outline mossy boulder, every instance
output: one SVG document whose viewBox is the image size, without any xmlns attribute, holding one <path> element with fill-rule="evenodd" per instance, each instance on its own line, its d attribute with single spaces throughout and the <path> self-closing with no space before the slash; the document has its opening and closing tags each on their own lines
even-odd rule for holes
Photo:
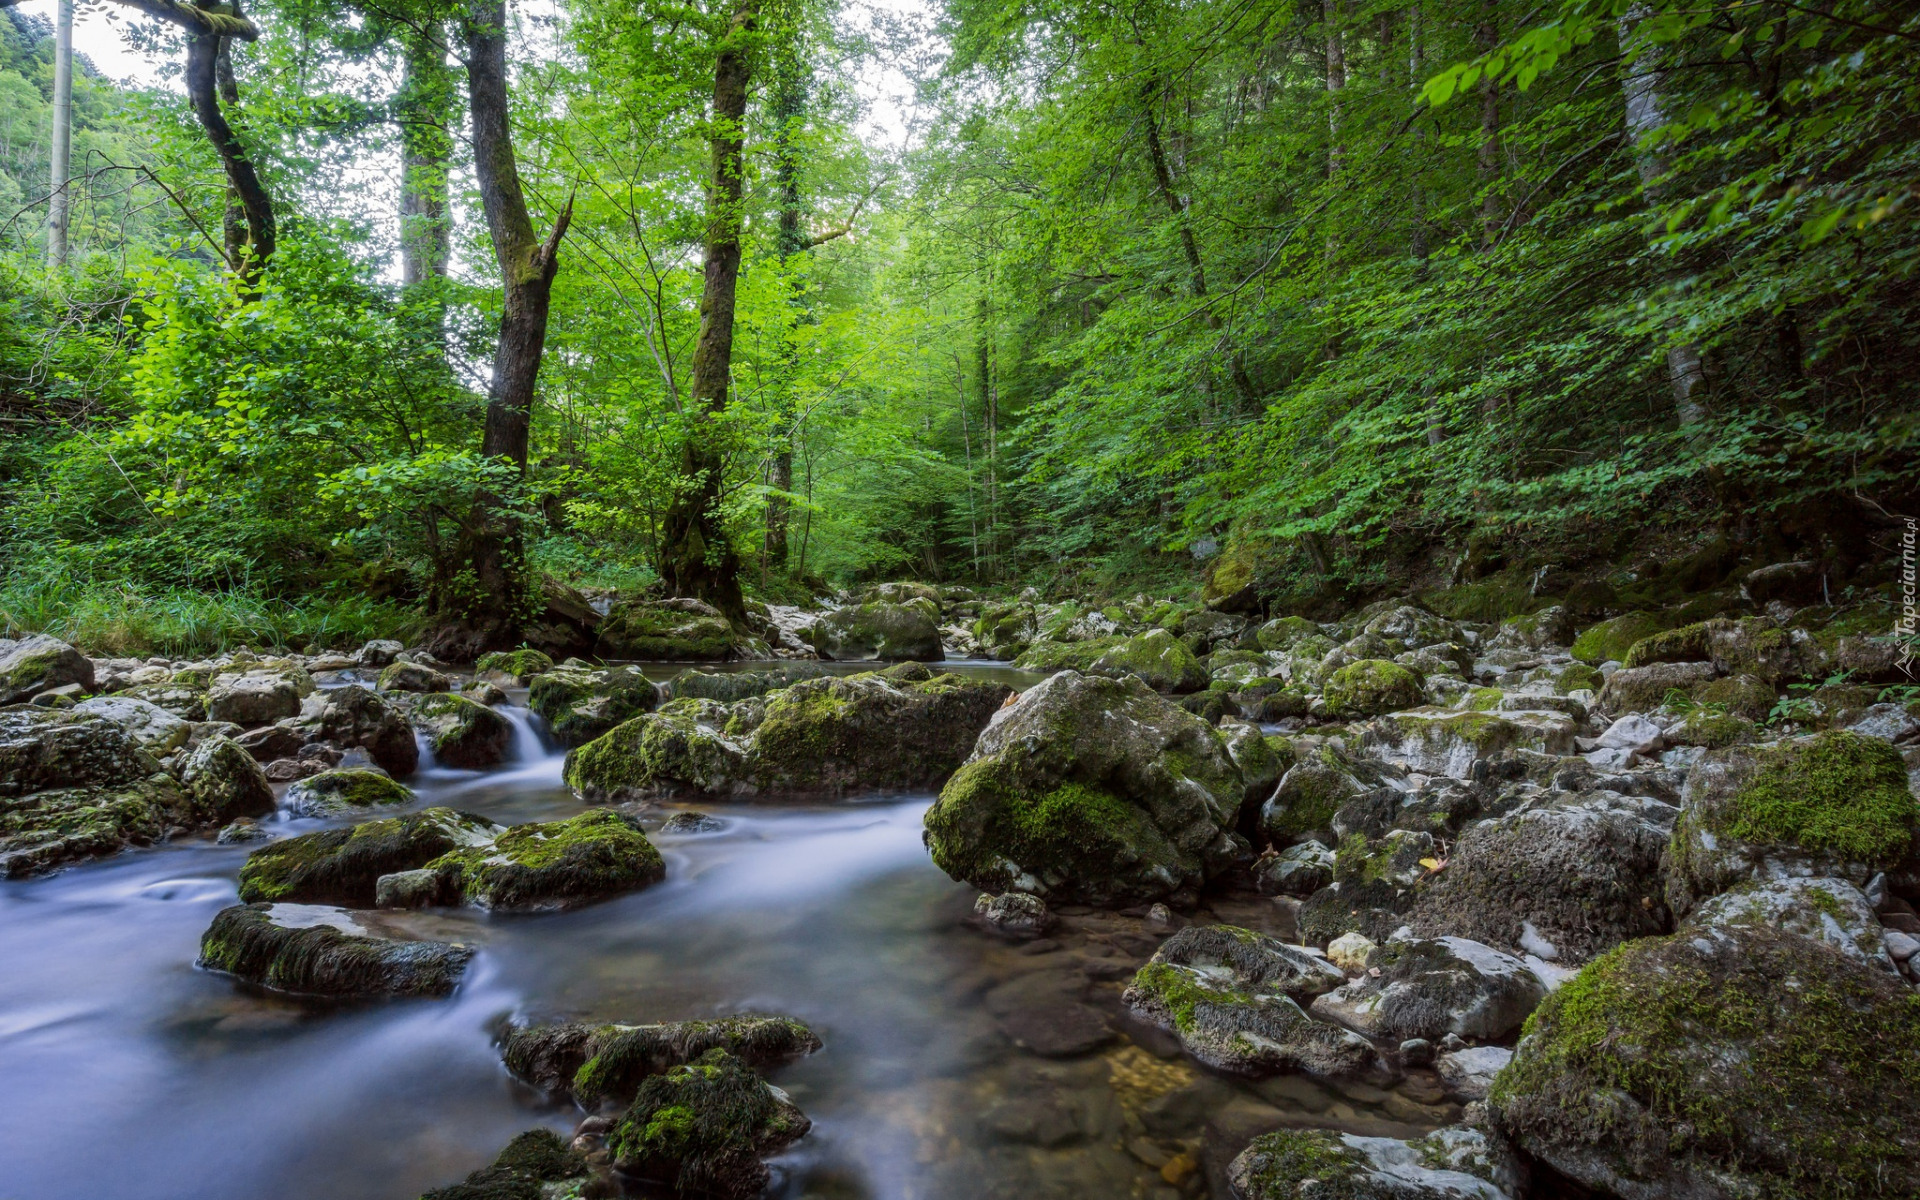
<svg viewBox="0 0 1920 1200">
<path fill-rule="evenodd" d="M 1517 1030 L 1547 993 L 1538 976 L 1520 959 L 1463 937 L 1392 939 L 1371 951 L 1364 974 L 1313 1001 L 1313 1014 L 1351 1028 L 1374 1040 L 1396 1043 L 1416 1038 L 1437 1042 L 1450 1035 L 1474 1041 L 1496 1041 Z"/>
<path fill-rule="evenodd" d="M 1629 942 L 1594 962 L 1546 1000 L 1531 1018 L 1511 1064 L 1496 1078 L 1488 1101 L 1494 1120 L 1524 1151 L 1599 1194 L 1626 1197 L 1756 1197 L 1813 1200 L 1920 1194 L 1920 1129 L 1911 1118 L 1920 1104 L 1920 995 L 1889 974 L 1797 934 L 1751 927 L 1728 927 Z"/>
<path fill-rule="evenodd" d="M 1696 705 L 1712 710 L 1721 710 L 1730 715 L 1752 721 L 1764 720 L 1771 712 L 1777 697 L 1776 689 L 1753 675 L 1740 675 L 1711 681 L 1693 688 L 1690 697 Z"/>
<path fill-rule="evenodd" d="M 1659 709 L 1672 695 L 1690 699 L 1700 687 L 1713 681 L 1718 674 L 1712 663 L 1703 661 L 1653 664 L 1616 670 L 1608 679 L 1599 697 L 1599 705 L 1615 715 L 1631 712 L 1648 712 Z"/>
<path fill-rule="evenodd" d="M 1581 663 L 1597 666 L 1609 661 L 1623 662 L 1636 643 L 1666 631 L 1670 623 L 1659 614 L 1636 610 L 1589 626 L 1574 639 L 1571 650 L 1573 657 Z"/>
<path fill-rule="evenodd" d="M 475 665 L 476 677 L 498 683 L 527 686 L 535 676 L 554 669 L 554 660 L 542 651 L 524 647 L 517 650 L 494 652 L 482 656 Z"/>
<path fill-rule="evenodd" d="M 1453 845 L 1445 868 L 1422 885 L 1407 921 L 1418 936 L 1463 936 L 1512 954 L 1532 954 L 1562 964 L 1580 964 L 1624 941 L 1666 931 L 1661 865 L 1675 809 L 1653 799 L 1596 793 L 1549 793 L 1540 806 L 1470 826 Z"/>
<path fill-rule="evenodd" d="M 294 782 L 288 789 L 284 799 L 284 807 L 290 815 L 317 817 L 346 816 L 360 814 L 377 809 L 401 806 L 412 802 L 416 794 L 381 771 L 363 768 L 345 768 L 324 771 Z"/>
<path fill-rule="evenodd" d="M 462 769 L 482 769 L 502 762 L 512 737 L 512 726 L 505 718 L 485 705 L 461 695 L 440 693 L 422 697 L 412 708 L 411 719 L 415 727 L 426 736 L 435 758 L 445 766 Z"/>
<path fill-rule="evenodd" d="M 1263 651 L 1287 651 L 1304 638 L 1319 638 L 1324 636 L 1319 626 L 1303 617 L 1288 616 L 1271 620 L 1258 627 L 1255 635 L 1258 644 Z"/>
<path fill-rule="evenodd" d="M 1565 646 L 1573 640 L 1575 635 L 1575 619 L 1563 606 L 1554 605 L 1539 610 L 1509 617 L 1502 621 L 1494 642 L 1496 646 L 1532 650 L 1542 650 L 1550 647 Z"/>
<path fill-rule="evenodd" d="M 738 1058 L 716 1047 L 692 1063 L 647 1077 L 607 1140 L 618 1170 L 626 1176 L 671 1189 L 675 1195 L 712 1195 L 727 1200 L 749 1200 L 762 1194 L 771 1176 L 762 1160 L 785 1149 L 808 1133 L 810 1122 L 783 1092 L 764 1081 Z"/>
<path fill-rule="evenodd" d="M 1552 710 L 1457 711 L 1436 707 L 1421 707 L 1382 716 L 1367 727 L 1360 740 L 1365 754 L 1421 773 L 1443 775 L 1462 780 L 1472 777 L 1476 765 L 1501 754 L 1522 750 L 1553 756 L 1572 754 L 1579 726 L 1572 715 Z"/>
<path fill-rule="evenodd" d="M 705 672 L 690 668 L 677 674 L 666 687 L 673 699 L 694 698 L 726 703 L 732 703 L 788 687 L 802 680 L 822 677 L 832 673 L 823 663 L 789 662 L 751 670 L 719 672 Z"/>
<path fill-rule="evenodd" d="M 670 661 L 723 661 L 735 655 L 736 632 L 719 609 L 693 598 L 671 598 L 658 600 L 624 599 L 614 602 L 598 628 L 598 652 L 601 658 Z"/>
<path fill-rule="evenodd" d="M 585 1155 L 571 1148 L 562 1136 L 548 1129 L 537 1129 L 517 1135 L 490 1165 L 470 1173 L 464 1182 L 428 1191 L 419 1200 L 571 1200 L 582 1193 L 576 1189 L 589 1172 Z"/>
<path fill-rule="evenodd" d="M 1285 772 L 1272 795 L 1262 805 L 1259 820 L 1260 831 L 1272 845 L 1285 846 L 1302 837 L 1331 829 L 1333 816 L 1345 804 L 1367 790 L 1366 786 L 1337 759 L 1325 754 L 1316 754 L 1299 760 Z"/>
<path fill-rule="evenodd" d="M 1297 762 L 1297 755 L 1291 743 L 1282 737 L 1266 735 L 1255 725 L 1226 716 L 1217 723 L 1218 731 L 1231 759 L 1241 772 L 1247 801 L 1258 804 L 1271 796 L 1279 780 Z"/>
<path fill-rule="evenodd" d="M 516 825 L 498 833 L 490 843 L 453 850 L 425 866 L 450 880 L 449 891 L 478 907 L 506 912 L 571 908 L 649 886 L 665 878 L 665 862 L 634 820 L 606 809 L 595 809 L 563 821 Z"/>
<path fill-rule="evenodd" d="M 187 757 L 179 773 L 180 780 L 199 810 L 207 814 L 210 821 L 224 825 L 238 818 L 266 816 L 275 810 L 276 798 L 264 770 L 255 758 L 229 737 L 216 735 L 205 739 Z"/>
<path fill-rule="evenodd" d="M 742 1015 L 715 1019 L 649 1024 L 596 1024 L 574 1023 L 515 1027 L 508 1032 L 503 1049 L 504 1063 L 514 1076 L 556 1098 L 570 1099 L 590 1109 L 606 1099 L 630 1101 L 645 1079 L 695 1061 L 713 1049 L 723 1050 L 753 1069 L 763 1071 L 787 1064 L 822 1048 L 820 1039 L 803 1023 L 783 1017 Z"/>
<path fill-rule="evenodd" d="M 16 641 L 0 638 L 0 707 L 22 703 L 42 692 L 69 685 L 76 685 L 90 692 L 95 686 L 95 673 L 92 661 L 68 644 L 43 634 L 35 634 Z"/>
<path fill-rule="evenodd" d="M 347 828 L 329 829 L 271 843 L 251 853 L 240 870 L 239 897 L 246 902 L 275 901 L 371 908 L 376 904 L 377 882 L 382 875 L 420 868 L 452 851 L 488 845 L 503 829 L 480 817 L 440 807 L 366 822 Z"/>
<path fill-rule="evenodd" d="M 376 914 L 350 912 L 341 908 L 295 903 L 235 905 L 219 912 L 201 941 L 198 964 L 259 986 L 288 993 L 339 998 L 357 998 L 448 995 L 455 989 L 474 951 L 465 945 L 413 939 L 388 925 Z"/>
<path fill-rule="evenodd" d="M 1717 749 L 1760 741 L 1760 731 L 1753 721 L 1741 716 L 1700 708 L 1691 712 L 1681 721 L 1669 727 L 1664 734 L 1664 739 L 1670 746 L 1697 746 L 1709 749 Z"/>
<path fill-rule="evenodd" d="M 1795 876 L 1832 876 L 1863 887 L 1872 876 L 1913 859 L 1920 807 L 1909 787 L 1906 765 L 1897 749 L 1884 741 L 1845 731 L 1831 731 L 1770 745 L 1728 747 L 1708 752 L 1690 769 L 1682 795 L 1682 810 L 1672 832 L 1667 897 L 1676 914 L 1685 915 L 1696 902 L 1746 881 Z"/>
<path fill-rule="evenodd" d="M 1382 639 L 1396 653 L 1414 651 L 1429 647 L 1461 643 L 1464 639 L 1461 628 L 1454 622 L 1416 605 L 1398 604 L 1376 614 L 1365 623 L 1360 632 Z"/>
<path fill-rule="evenodd" d="M 280 723 L 303 742 L 322 741 L 344 748 L 363 748 L 378 767 L 396 777 L 407 777 L 418 768 L 419 749 L 406 714 L 370 689 L 358 686 L 321 689 L 304 699 L 298 717 Z"/>
<path fill-rule="evenodd" d="M 839 796 L 854 792 L 934 788 L 945 782 L 972 749 L 976 737 L 1012 692 L 1005 685 L 975 681 L 914 665 L 885 672 L 801 680 L 784 689 L 728 707 L 705 700 L 673 700 L 656 713 L 631 721 L 569 756 L 565 779 L 581 795 L 596 801 L 760 795 Z"/>
<path fill-rule="evenodd" d="M 1015 659 L 1039 636 L 1038 617 L 1032 605 L 1016 602 L 987 605 L 969 629 L 975 641 L 986 655 L 998 659 Z"/>
<path fill-rule="evenodd" d="M 1322 686 L 1322 695 L 1330 714 L 1347 719 L 1373 716 L 1417 707 L 1425 703 L 1425 691 L 1421 676 L 1406 667 L 1382 659 L 1363 659 L 1341 667 L 1325 680 Z"/>
<path fill-rule="evenodd" d="M 1624 665 L 1632 669 L 1658 663 L 1686 663 L 1711 660 L 1720 674 L 1749 674 L 1771 684 L 1823 675 L 1829 658 L 1815 636 L 1803 628 L 1786 628 L 1766 617 L 1716 618 L 1691 624 L 1643 639 L 1631 648 Z"/>
<path fill-rule="evenodd" d="M 1790 932 L 1824 942 L 1848 956 L 1897 974 L 1886 946 L 1881 921 L 1859 887 L 1843 879 L 1794 877 L 1740 884 L 1699 904 L 1688 915 L 1679 931 L 1741 925 Z"/>
<path fill-rule="evenodd" d="M 450 691 L 452 683 L 451 678 L 443 672 L 422 663 L 397 660 L 381 670 L 376 682 L 377 689 L 383 693 L 433 694 Z"/>
<path fill-rule="evenodd" d="M 206 706 L 207 692 L 205 687 L 171 682 L 132 685 L 115 693 L 118 698 L 137 699 L 154 705 L 188 722 L 198 722 L 207 720 Z"/>
<path fill-rule="evenodd" d="M 1451 1126 L 1413 1141 L 1349 1134 L 1327 1129 L 1284 1129 L 1257 1136 L 1227 1167 L 1227 1179 L 1237 1200 L 1508 1200 L 1519 1193 L 1521 1175 L 1509 1149 L 1478 1129 Z"/>
<path fill-rule="evenodd" d="M 268 724 L 299 714 L 303 700 L 314 692 L 315 684 L 307 671 L 295 665 L 270 666 L 250 662 L 214 676 L 208 686 L 206 701 L 206 719 L 230 722 L 246 727 Z"/>
<path fill-rule="evenodd" d="M 94 696 L 74 705 L 74 711 L 101 717 L 121 726 L 141 747 L 157 757 L 165 757 L 185 746 L 193 732 L 192 723 L 150 702 L 124 695 Z"/>
<path fill-rule="evenodd" d="M 1122 642 L 1121 638 L 1108 636 L 1072 642 L 1047 639 L 1036 640 L 1014 660 L 1013 666 L 1021 670 L 1040 671 L 1072 670 L 1086 673 L 1110 649 Z"/>
<path fill-rule="evenodd" d="M 77 860 L 115 853 L 129 846 L 149 845 L 179 833 L 225 823 L 184 789 L 120 725 L 99 716 L 75 711 L 20 706 L 0 709 L 0 876 L 19 877 L 37 874 Z"/>
<path fill-rule="evenodd" d="M 945 659 L 938 625 L 922 606 L 876 601 L 830 610 L 808 627 L 805 636 L 822 658 L 839 661 L 856 660 L 901 660 L 935 662 Z"/>
<path fill-rule="evenodd" d="M 1233 925 L 1186 928 L 1167 940 L 1135 975 L 1122 1000 L 1137 1018 L 1171 1031 L 1190 1055 L 1218 1070 L 1251 1077 L 1292 1071 L 1332 1077 L 1360 1073 L 1378 1065 L 1378 1055 L 1364 1038 L 1309 1017 L 1299 1003 L 1337 988 L 1344 980 L 1339 969 L 1321 958 L 1267 936 Z"/>
<path fill-rule="evenodd" d="M 1189 647 L 1167 630 L 1154 629 L 1109 646 L 1087 669 L 1088 674 L 1110 676 L 1131 675 L 1139 678 L 1156 691 L 1175 693 L 1195 692 L 1206 688 L 1209 682 L 1207 670 Z"/>
<path fill-rule="evenodd" d="M 566 746 L 579 746 L 605 735 L 618 725 L 657 708 L 661 701 L 661 690 L 636 667 L 623 666 L 602 670 L 562 667 L 535 677 L 529 689 L 528 706 L 545 720 L 552 734 Z"/>
<path fill-rule="evenodd" d="M 1023 891 L 1058 900 L 1113 904 L 1149 902 L 1198 887 L 1245 852 L 1245 842 L 1233 833 L 1245 782 L 1214 729 L 1130 676 L 1116 680 L 1062 671 L 1023 694 L 982 732 L 971 756 L 947 784 L 926 817 L 926 839 L 936 866 L 988 892 Z"/>
</svg>

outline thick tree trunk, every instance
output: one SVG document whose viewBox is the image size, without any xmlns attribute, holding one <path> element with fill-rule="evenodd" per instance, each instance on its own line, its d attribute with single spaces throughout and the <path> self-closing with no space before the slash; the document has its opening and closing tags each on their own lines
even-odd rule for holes
<svg viewBox="0 0 1920 1200">
<path fill-rule="evenodd" d="M 59 0 L 56 26 L 50 155 L 48 245 L 48 264 L 57 270 L 65 267 L 67 262 L 70 203 L 69 188 L 72 124 L 71 92 L 73 51 L 72 46 L 73 0 Z"/>
<path fill-rule="evenodd" d="M 272 201 L 222 107 L 222 92 L 229 96 L 229 105 L 238 101 L 229 58 L 222 71 L 222 59 L 226 57 L 225 37 L 209 30 L 189 29 L 185 83 L 193 112 L 220 158 L 228 180 L 232 205 L 238 208 L 226 220 L 230 267 L 248 288 L 256 284 L 277 243 Z"/>
<path fill-rule="evenodd" d="M 1664 48 L 1649 42 L 1625 60 L 1622 82 L 1627 132 L 1635 145 L 1636 168 L 1649 199 L 1658 201 L 1670 166 L 1665 156 L 1648 141 L 1651 134 L 1666 124 L 1663 95 L 1667 74 Z M 1679 423 L 1684 426 L 1704 421 L 1708 414 L 1703 400 L 1706 378 L 1699 346 L 1683 339 L 1673 338 L 1666 349 L 1667 375 Z M 1652 13 L 1645 4 L 1634 4 L 1619 21 L 1619 35 L 1623 48 L 1630 42 L 1638 24 Z"/>
<path fill-rule="evenodd" d="M 775 183 L 778 200 L 777 255 L 784 272 L 809 246 L 802 226 L 803 214 L 797 139 L 807 103 L 807 79 L 798 46 L 798 31 L 791 31 L 776 52 L 775 77 L 770 116 L 775 126 Z M 776 443 L 769 478 L 770 494 L 766 505 L 763 559 L 766 571 L 784 575 L 788 564 L 791 506 L 786 495 L 791 492 L 795 409 L 792 380 L 797 368 L 796 347 L 789 342 L 779 365 Z M 796 322 L 806 317 L 804 298 L 794 298 Z"/>
<path fill-rule="evenodd" d="M 1481 106 L 1479 141 L 1477 151 L 1477 174 L 1481 190 L 1482 248 L 1489 249 L 1495 244 L 1502 221 L 1497 184 L 1502 174 L 1500 91 L 1494 72 L 1486 72 L 1480 84 Z M 1485 54 L 1498 46 L 1498 0 L 1482 0 L 1480 22 L 1475 31 L 1476 46 Z"/>
<path fill-rule="evenodd" d="M 544 242 L 535 233 L 520 183 L 510 132 L 504 0 L 480 0 L 462 21 L 468 52 L 468 84 L 477 184 L 504 285 L 504 305 L 485 420 L 481 453 L 489 459 L 504 459 L 523 474 L 528 460 L 531 411 L 544 344 L 552 282 L 558 269 L 558 248 L 571 216 L 570 203 Z M 443 626 L 433 643 L 446 657 L 465 657 L 486 649 L 518 644 L 521 624 L 538 606 L 538 597 L 525 573 L 520 519 L 496 495 L 478 495 L 464 522 L 455 555 L 436 584 L 433 606 Z"/>
<path fill-rule="evenodd" d="M 446 276 L 450 261 L 450 223 L 447 217 L 449 191 L 448 172 L 452 148 L 451 125 L 454 82 L 440 40 L 438 23 L 433 23 L 422 33 L 406 32 L 403 44 L 404 77 L 395 108 L 400 127 L 401 149 L 400 225 L 403 284 L 409 287 Z"/>
<path fill-rule="evenodd" d="M 745 167 L 743 122 L 752 67 L 746 36 L 758 18 L 759 0 L 745 0 L 736 9 L 717 58 L 710 136 L 711 176 L 708 183 L 704 273 L 698 338 L 693 359 L 690 394 L 699 411 L 697 427 L 685 441 L 681 463 L 682 483 L 665 516 L 660 574 L 674 594 L 702 599 L 739 624 L 744 624 L 744 602 L 739 583 L 740 560 L 724 530 L 722 505 L 727 457 L 717 419 L 728 404 L 736 292 L 741 256 L 740 238 Z"/>
</svg>

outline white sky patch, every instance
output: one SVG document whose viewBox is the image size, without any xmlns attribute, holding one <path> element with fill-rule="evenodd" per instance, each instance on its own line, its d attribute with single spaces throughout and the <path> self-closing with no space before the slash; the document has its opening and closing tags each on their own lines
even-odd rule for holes
<svg viewBox="0 0 1920 1200">
<path fill-rule="evenodd" d="M 133 83 L 137 86 L 152 86 L 162 82 L 161 63 L 134 49 L 123 35 L 124 28 L 141 14 L 124 6 L 97 0 L 93 3 L 76 5 L 74 39 L 76 54 L 85 54 L 102 74 L 113 80 Z M 56 0 L 21 0 L 17 9 L 52 21 L 56 18 Z"/>
</svg>

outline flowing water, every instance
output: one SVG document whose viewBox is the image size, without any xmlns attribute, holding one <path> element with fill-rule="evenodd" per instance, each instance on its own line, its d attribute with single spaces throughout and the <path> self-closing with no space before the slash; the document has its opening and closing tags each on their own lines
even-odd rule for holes
<svg viewBox="0 0 1920 1200">
<path fill-rule="evenodd" d="M 1292 1077 L 1249 1086 L 1209 1077 L 1120 1014 L 1118 990 L 1155 940 L 1140 918 L 1072 911 L 1055 937 L 1026 946 L 998 941 L 967 923 L 974 892 L 933 868 L 920 841 L 921 818 L 931 795 L 809 806 L 705 805 L 727 823 L 720 833 L 654 836 L 669 866 L 664 884 L 568 914 L 495 916 L 463 910 L 415 916 L 421 931 L 481 947 L 465 983 L 452 999 L 328 1007 L 252 991 L 192 966 L 200 936 L 217 910 L 237 901 L 235 878 L 249 848 L 190 838 L 35 880 L 0 883 L 0 1200 L 407 1200 L 482 1165 L 517 1132 L 540 1124 L 568 1131 L 581 1114 L 552 1105 L 506 1077 L 493 1042 L 503 1022 L 536 1018 L 671 1020 L 754 1010 L 800 1017 L 822 1036 L 827 1048 L 775 1076 L 814 1121 L 814 1132 L 776 1165 L 779 1196 L 972 1200 L 1196 1196 L 1251 1133 L 1283 1124 L 1323 1124 L 1403 1136 L 1453 1117 L 1434 1089 L 1331 1088 Z M 523 708 L 507 708 L 517 727 L 513 761 L 485 774 L 426 766 L 413 781 L 423 804 L 449 804 L 505 823 L 566 817 L 582 808 L 560 783 L 561 758 Z M 1074 1059 L 1046 1060 L 1016 1047 L 1008 1020 L 1037 1005 L 1083 1002 L 1111 1014 L 1116 1040 Z M 1185 1149 L 1208 1164 L 1172 1188 L 1157 1166 Z M 1218 916 L 1259 926 L 1278 910 L 1252 900 Z M 323 827 L 323 821 L 287 821 L 284 833 Z"/>
</svg>

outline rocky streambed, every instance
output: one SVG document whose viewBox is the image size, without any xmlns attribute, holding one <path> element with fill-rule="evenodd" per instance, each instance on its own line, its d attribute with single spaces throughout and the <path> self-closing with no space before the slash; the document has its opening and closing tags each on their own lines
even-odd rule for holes
<svg viewBox="0 0 1920 1200">
<path fill-rule="evenodd" d="M 1558 606 L 1484 626 L 1395 600 L 1324 625 L 1174 606 L 991 606 L 912 585 L 891 585 L 806 621 L 775 613 L 779 640 L 845 658 L 946 653 L 1019 654 L 1018 665 L 762 661 L 681 668 L 554 659 L 530 649 L 483 659 L 471 676 L 389 643 L 347 655 L 230 654 L 204 664 L 90 659 L 45 638 L 0 646 L 13 706 L 0 711 L 0 934 L 3 1139 L 34 1195 L 260 1195 L 496 1197 L 645 1195 L 1401 1197 L 1903 1195 L 1920 1190 L 1915 972 L 1920 941 L 1920 716 L 1861 612 L 1796 610 L 1778 597 L 1694 622 L 1642 612 L 1581 618 Z M 675 602 L 609 609 L 628 641 L 704 616 Z"/>
</svg>

